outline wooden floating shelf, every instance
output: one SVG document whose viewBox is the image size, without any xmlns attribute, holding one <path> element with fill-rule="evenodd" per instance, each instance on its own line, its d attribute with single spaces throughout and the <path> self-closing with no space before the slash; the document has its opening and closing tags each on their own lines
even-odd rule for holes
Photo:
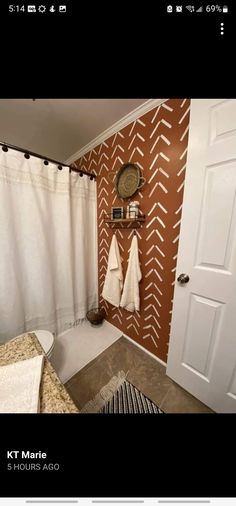
<svg viewBox="0 0 236 506">
<path fill-rule="evenodd" d="M 126 218 L 120 219 L 105 219 L 105 222 L 110 223 L 127 223 L 140 222 L 144 222 L 145 220 L 145 218 L 143 216 L 139 218 L 134 218 L 130 219 Z"/>
<path fill-rule="evenodd" d="M 138 228 L 142 225 L 141 224 L 145 222 L 145 217 L 146 216 L 142 215 L 137 218 L 123 218 L 111 219 L 110 217 L 108 218 L 105 217 L 104 221 L 110 225 L 115 225 L 112 228 Z"/>
</svg>

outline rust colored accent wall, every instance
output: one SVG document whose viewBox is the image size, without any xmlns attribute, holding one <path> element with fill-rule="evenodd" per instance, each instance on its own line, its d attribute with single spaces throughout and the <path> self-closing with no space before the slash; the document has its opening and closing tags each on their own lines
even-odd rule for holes
<svg viewBox="0 0 236 506">
<path fill-rule="evenodd" d="M 106 310 L 106 319 L 145 348 L 166 362 L 167 358 L 176 265 L 183 195 L 188 136 L 190 99 L 170 99 L 127 126 L 78 160 L 75 164 L 79 167 L 97 174 L 98 214 L 98 235 L 99 295 L 100 303 Z M 146 223 L 137 230 L 142 278 L 140 285 L 140 312 L 131 313 L 121 308 L 116 308 L 102 299 L 101 294 L 105 276 L 109 249 L 113 232 L 103 220 L 103 212 L 111 212 L 111 206 L 127 206 L 128 201 L 117 198 L 113 185 L 108 179 L 108 172 L 118 170 L 122 164 L 128 162 L 138 163 L 146 180 L 144 187 L 129 200 L 139 200 L 141 210 L 146 216 Z M 121 255 L 124 276 L 127 268 L 128 254 L 133 234 L 131 230 L 116 230 Z"/>
</svg>

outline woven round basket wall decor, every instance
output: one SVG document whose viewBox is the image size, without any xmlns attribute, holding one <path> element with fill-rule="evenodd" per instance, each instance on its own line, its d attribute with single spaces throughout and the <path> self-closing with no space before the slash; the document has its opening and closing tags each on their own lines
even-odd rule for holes
<svg viewBox="0 0 236 506">
<path fill-rule="evenodd" d="M 115 184 L 116 189 L 118 196 L 124 199 L 129 198 L 135 194 L 138 189 L 142 188 L 146 181 L 141 175 L 141 171 L 138 165 L 130 163 L 125 163 L 127 164 L 122 165 L 118 172 L 116 173 Z M 114 176 L 115 172 L 110 172 L 109 175 L 110 181 Z"/>
</svg>

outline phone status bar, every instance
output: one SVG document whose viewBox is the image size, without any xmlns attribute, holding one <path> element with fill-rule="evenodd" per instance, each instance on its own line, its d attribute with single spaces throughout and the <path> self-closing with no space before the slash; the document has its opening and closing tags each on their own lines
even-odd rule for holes
<svg viewBox="0 0 236 506">
<path fill-rule="evenodd" d="M 209 4 L 207 5 L 202 5 L 198 6 L 190 5 L 167 5 L 166 10 L 166 12 L 170 14 L 173 13 L 188 13 L 186 12 L 193 13 L 220 13 L 218 14 L 224 13 L 224 14 L 229 12 L 229 8 L 228 5 L 218 5 L 220 4 L 214 5 Z"/>
<path fill-rule="evenodd" d="M 8 8 L 9 13 L 28 13 L 33 14 L 38 13 L 42 14 L 47 13 L 57 13 L 64 14 L 68 12 L 68 10 L 67 5 L 63 4 L 64 5 L 43 5 L 45 4 L 37 5 L 31 5 L 33 4 L 26 5 L 22 5 L 10 4 L 9 3 Z"/>
</svg>

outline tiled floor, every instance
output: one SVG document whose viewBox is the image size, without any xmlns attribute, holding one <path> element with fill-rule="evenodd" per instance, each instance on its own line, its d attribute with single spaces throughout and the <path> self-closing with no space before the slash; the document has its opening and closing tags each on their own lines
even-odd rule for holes
<svg viewBox="0 0 236 506">
<path fill-rule="evenodd" d="M 211 410 L 167 377 L 165 373 L 165 367 L 124 337 L 122 337 L 71 378 L 65 385 L 74 401 L 80 409 L 99 392 L 101 388 L 109 382 L 109 380 L 121 370 L 128 372 L 127 379 L 129 381 L 160 407 L 165 413 L 211 413 Z"/>
</svg>

